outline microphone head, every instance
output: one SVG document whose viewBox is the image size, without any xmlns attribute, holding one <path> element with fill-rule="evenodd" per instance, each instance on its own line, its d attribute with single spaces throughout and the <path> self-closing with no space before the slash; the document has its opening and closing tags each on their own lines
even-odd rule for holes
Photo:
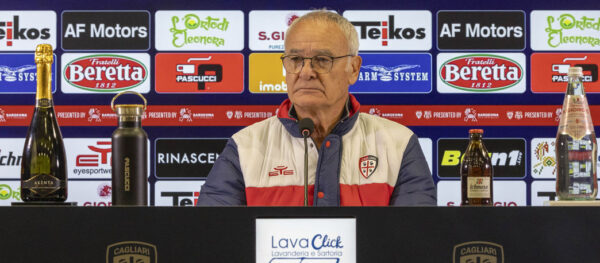
<svg viewBox="0 0 600 263">
<path fill-rule="evenodd" d="M 307 137 L 311 135 L 314 130 L 314 123 L 312 119 L 308 118 L 303 118 L 303 119 L 298 122 L 300 133 L 305 137 Z"/>
</svg>

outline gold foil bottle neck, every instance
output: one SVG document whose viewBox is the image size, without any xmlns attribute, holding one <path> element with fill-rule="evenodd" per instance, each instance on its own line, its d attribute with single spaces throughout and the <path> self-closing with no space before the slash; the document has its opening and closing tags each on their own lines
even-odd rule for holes
<svg viewBox="0 0 600 263">
<path fill-rule="evenodd" d="M 36 47 L 35 54 L 35 63 L 38 64 L 42 63 L 45 64 L 52 64 L 53 62 L 53 50 L 51 45 L 47 44 L 40 44 Z"/>
<path fill-rule="evenodd" d="M 53 49 L 51 45 L 47 44 L 40 44 L 36 47 L 35 54 L 35 61 L 37 69 L 37 78 L 36 101 L 36 106 L 46 107 L 51 106 L 52 94 L 52 75 L 53 53 Z"/>
<path fill-rule="evenodd" d="M 579 77 L 583 76 L 583 72 L 582 67 L 570 67 L 568 71 L 568 76 L 575 77 Z"/>
</svg>

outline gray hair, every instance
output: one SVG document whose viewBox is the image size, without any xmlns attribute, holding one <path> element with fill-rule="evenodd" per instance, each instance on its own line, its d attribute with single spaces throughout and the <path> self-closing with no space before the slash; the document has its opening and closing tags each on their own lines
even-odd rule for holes
<svg viewBox="0 0 600 263">
<path fill-rule="evenodd" d="M 318 10 L 312 11 L 294 20 L 292 24 L 288 28 L 286 32 L 286 36 L 288 36 L 290 31 L 298 24 L 305 21 L 320 22 L 325 22 L 333 24 L 338 26 L 344 35 L 347 41 L 349 54 L 358 55 L 358 50 L 359 46 L 358 35 L 354 25 L 344 17 L 335 12 L 330 11 L 325 9 Z"/>
</svg>

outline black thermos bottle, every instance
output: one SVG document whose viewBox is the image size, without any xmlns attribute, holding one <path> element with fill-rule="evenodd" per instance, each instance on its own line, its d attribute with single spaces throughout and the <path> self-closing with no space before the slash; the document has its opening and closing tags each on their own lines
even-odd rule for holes
<svg viewBox="0 0 600 263">
<path fill-rule="evenodd" d="M 148 136 L 141 126 L 141 119 L 146 107 L 146 101 L 141 94 L 131 91 L 126 91 L 120 93 L 114 97 L 111 103 L 112 109 L 117 113 L 118 121 L 118 127 L 112 135 L 112 205 L 147 206 L 148 195 L 147 166 L 148 147 L 147 142 Z M 115 99 L 121 95 L 126 93 L 135 94 L 144 99 L 144 105 L 136 104 L 130 104 L 114 105 Z"/>
</svg>

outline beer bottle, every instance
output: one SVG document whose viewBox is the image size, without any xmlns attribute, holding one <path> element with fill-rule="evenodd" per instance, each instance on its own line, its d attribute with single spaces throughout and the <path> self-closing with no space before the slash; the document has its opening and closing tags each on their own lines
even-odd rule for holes
<svg viewBox="0 0 600 263">
<path fill-rule="evenodd" d="M 483 129 L 469 129 L 470 141 L 461 161 L 460 174 L 461 176 L 462 206 L 489 206 L 493 205 L 493 170 L 489 154 L 482 141 Z"/>
<path fill-rule="evenodd" d="M 570 67 L 568 74 L 568 83 L 566 93 L 564 99 L 562 111 L 556 139 L 557 176 L 556 185 L 556 192 L 560 200 L 594 200 L 597 194 L 597 177 L 596 173 L 597 159 L 597 145 L 596 138 L 589 108 L 581 78 L 583 76 L 581 67 Z"/>
<path fill-rule="evenodd" d="M 37 201 L 57 201 L 61 202 L 67 200 L 67 177 L 66 160 L 63 139 L 57 121 L 53 105 L 51 86 L 51 71 L 53 60 L 53 48 L 47 44 L 42 44 L 37 46 L 35 53 L 35 62 L 37 66 L 37 80 L 36 103 L 30 126 L 26 136 L 21 167 L 21 197 L 24 202 Z"/>
</svg>

